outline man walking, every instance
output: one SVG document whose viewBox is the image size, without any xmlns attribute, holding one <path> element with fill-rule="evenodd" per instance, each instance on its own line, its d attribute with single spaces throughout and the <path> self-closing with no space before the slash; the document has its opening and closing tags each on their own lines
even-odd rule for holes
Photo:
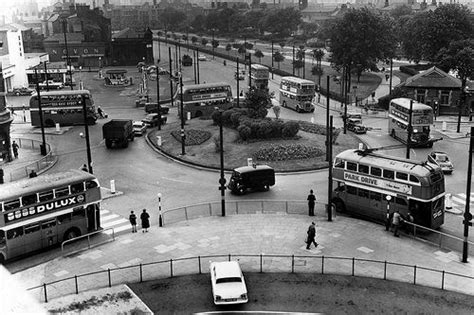
<svg viewBox="0 0 474 315">
<path fill-rule="evenodd" d="M 310 190 L 310 193 L 307 198 L 308 202 L 309 216 L 314 216 L 314 210 L 316 198 L 313 192 L 313 190 Z"/>
<path fill-rule="evenodd" d="M 392 223 L 394 230 L 394 235 L 395 237 L 399 237 L 399 233 L 398 233 L 401 221 L 402 221 L 402 219 L 400 215 L 398 210 L 396 210 L 393 215 L 392 222 Z"/>
<path fill-rule="evenodd" d="M 137 231 L 137 226 L 136 228 L 137 222 L 137 218 L 135 214 L 134 215 L 134 211 L 131 211 L 130 215 L 129 216 L 129 220 L 131 224 L 132 228 L 132 233 L 136 233 Z"/>
<path fill-rule="evenodd" d="M 314 222 L 312 222 L 308 229 L 307 234 L 307 245 L 306 249 L 310 250 L 310 246 L 313 242 L 316 248 L 318 245 L 319 244 L 315 242 L 316 231 Z"/>
<path fill-rule="evenodd" d="M 12 144 L 13 145 L 11 145 L 15 159 L 18 159 L 18 151 L 19 147 L 17 143 L 14 140 Z"/>
</svg>

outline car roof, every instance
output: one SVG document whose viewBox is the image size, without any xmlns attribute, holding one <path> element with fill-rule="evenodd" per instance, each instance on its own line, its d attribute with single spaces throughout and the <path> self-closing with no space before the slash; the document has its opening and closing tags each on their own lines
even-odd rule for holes
<svg viewBox="0 0 474 315">
<path fill-rule="evenodd" d="M 217 279 L 224 278 L 241 277 L 241 271 L 239 263 L 236 261 L 226 261 L 224 262 L 214 262 L 213 264 L 215 268 L 216 277 Z"/>
<path fill-rule="evenodd" d="M 234 169 L 234 171 L 241 173 L 244 173 L 253 172 L 257 170 L 273 170 L 273 168 L 267 165 L 255 165 L 255 167 L 251 166 L 245 166 L 239 167 Z"/>
</svg>

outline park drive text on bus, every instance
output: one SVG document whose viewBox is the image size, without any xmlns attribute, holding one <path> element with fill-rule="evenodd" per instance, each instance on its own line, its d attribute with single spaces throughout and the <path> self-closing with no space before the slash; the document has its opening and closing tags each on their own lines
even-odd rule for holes
<svg viewBox="0 0 474 315">
<path fill-rule="evenodd" d="M 408 140 L 408 130 L 410 122 L 410 104 L 412 101 L 412 108 L 411 123 L 412 129 L 410 142 L 410 146 L 417 147 L 432 147 L 435 140 L 430 137 L 430 127 L 433 123 L 434 116 L 433 109 L 429 106 L 412 100 L 407 98 L 397 98 L 390 101 L 389 109 L 388 130 L 390 136 L 406 144 Z"/>
<path fill-rule="evenodd" d="M 87 124 L 90 125 L 95 124 L 97 117 L 92 96 L 88 90 L 60 90 L 56 91 L 40 92 L 41 102 L 41 106 L 43 117 L 43 122 L 46 127 L 53 127 L 57 122 L 61 125 L 84 125 L 83 105 L 82 101 L 85 98 L 87 115 Z M 31 125 L 37 127 L 41 126 L 38 96 L 37 93 L 30 98 Z"/>
<path fill-rule="evenodd" d="M 315 83 L 309 80 L 301 79 L 302 78 L 287 76 L 289 77 L 282 77 L 280 85 L 280 102 L 283 107 L 287 107 L 295 110 L 298 112 L 314 112 L 315 108 L 311 101 L 315 95 Z"/>
<path fill-rule="evenodd" d="M 229 84 L 222 82 L 216 83 L 209 83 L 183 86 L 183 108 L 185 116 L 190 112 L 191 118 L 198 117 L 209 117 L 215 109 L 217 107 L 224 110 L 232 107 L 232 90 Z M 178 114 L 180 115 L 181 111 L 181 107 L 178 103 Z"/>
<path fill-rule="evenodd" d="M 101 196 L 99 183 L 94 175 L 80 170 L 72 170 L 63 172 L 43 175 L 36 177 L 3 184 L 0 193 L 0 207 L 2 214 L 0 218 L 0 262 L 59 244 L 64 241 L 81 235 L 100 230 L 100 208 Z"/>
<path fill-rule="evenodd" d="M 386 218 L 387 201 L 386 196 L 391 196 L 392 201 L 389 205 L 391 212 L 398 210 L 403 217 L 410 212 L 414 218 L 414 223 L 433 229 L 440 227 L 444 222 L 444 214 L 445 184 L 443 172 L 440 168 L 426 162 L 421 162 L 372 153 L 361 150 L 346 150 L 336 156 L 333 166 L 333 179 L 335 183 L 332 200 L 338 211 L 346 212 L 380 222 L 384 222 Z"/>
</svg>

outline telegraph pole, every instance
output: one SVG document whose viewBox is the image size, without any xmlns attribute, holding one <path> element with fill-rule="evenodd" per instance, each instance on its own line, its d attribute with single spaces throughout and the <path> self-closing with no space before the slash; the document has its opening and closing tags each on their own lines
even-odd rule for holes
<svg viewBox="0 0 474 315">
<path fill-rule="evenodd" d="M 406 144 L 407 142 L 406 149 L 406 159 L 410 159 L 410 149 L 412 133 L 412 122 L 413 104 L 413 100 L 410 100 L 409 114 L 408 121 L 407 135 L 407 139 Z"/>
<path fill-rule="evenodd" d="M 173 98 L 173 82 L 172 65 L 172 60 L 171 55 L 172 57 L 171 50 L 171 46 L 168 47 L 169 51 L 169 63 L 170 81 L 170 93 L 171 107 L 175 106 L 174 105 Z"/>
<path fill-rule="evenodd" d="M 472 215 L 470 212 L 470 196 L 471 192 L 472 170 L 472 158 L 474 147 L 474 127 L 471 127 L 470 132 L 470 141 L 468 157 L 468 161 L 466 193 L 466 199 L 464 217 L 463 224 L 464 222 L 464 238 L 463 245 L 462 262 L 467 263 L 468 253 L 468 243 L 469 227 L 472 226 Z"/>
<path fill-rule="evenodd" d="M 332 137 L 333 121 L 333 117 L 331 114 L 330 119 L 329 128 L 328 132 L 329 136 L 329 141 L 328 145 L 329 151 L 329 157 L 328 178 L 328 200 L 327 209 L 328 217 L 328 221 L 332 221 L 332 204 L 331 200 L 333 187 L 332 186 Z"/>
<path fill-rule="evenodd" d="M 326 124 L 327 128 L 329 128 L 330 122 L 330 103 L 329 92 L 330 78 L 328 74 L 327 79 L 327 96 L 326 100 L 327 105 L 326 116 Z M 329 153 L 330 149 L 330 133 L 331 132 L 327 131 L 326 138 L 326 161 L 331 161 Z"/>
</svg>

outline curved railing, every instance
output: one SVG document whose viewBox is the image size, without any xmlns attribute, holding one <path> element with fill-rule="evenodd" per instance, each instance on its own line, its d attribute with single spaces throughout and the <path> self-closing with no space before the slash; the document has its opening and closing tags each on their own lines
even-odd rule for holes
<svg viewBox="0 0 474 315">
<path fill-rule="evenodd" d="M 334 274 L 375 278 L 379 279 L 403 282 L 470 294 L 474 294 L 474 277 L 435 269 L 384 261 L 344 257 L 322 256 L 279 255 L 263 254 L 244 254 L 240 255 L 228 254 L 200 256 L 165 260 L 122 267 L 112 268 L 73 276 L 27 289 L 40 300 L 47 302 L 51 299 L 71 294 L 77 294 L 82 291 L 107 287 L 124 283 L 134 283 L 185 275 L 207 273 L 210 261 L 239 260 L 243 272 L 280 272 Z"/>
<path fill-rule="evenodd" d="M 54 165 L 57 159 L 57 156 L 53 155 L 49 144 L 46 142 L 46 152 L 47 154 L 36 161 L 15 169 L 11 170 L 9 173 L 9 180 L 13 181 L 28 177 L 31 171 L 34 170 L 38 174 L 42 171 L 48 169 Z M 30 139 L 14 138 L 11 140 L 15 140 L 19 146 L 19 147 L 23 149 L 36 150 L 40 152 L 41 141 Z"/>
</svg>

